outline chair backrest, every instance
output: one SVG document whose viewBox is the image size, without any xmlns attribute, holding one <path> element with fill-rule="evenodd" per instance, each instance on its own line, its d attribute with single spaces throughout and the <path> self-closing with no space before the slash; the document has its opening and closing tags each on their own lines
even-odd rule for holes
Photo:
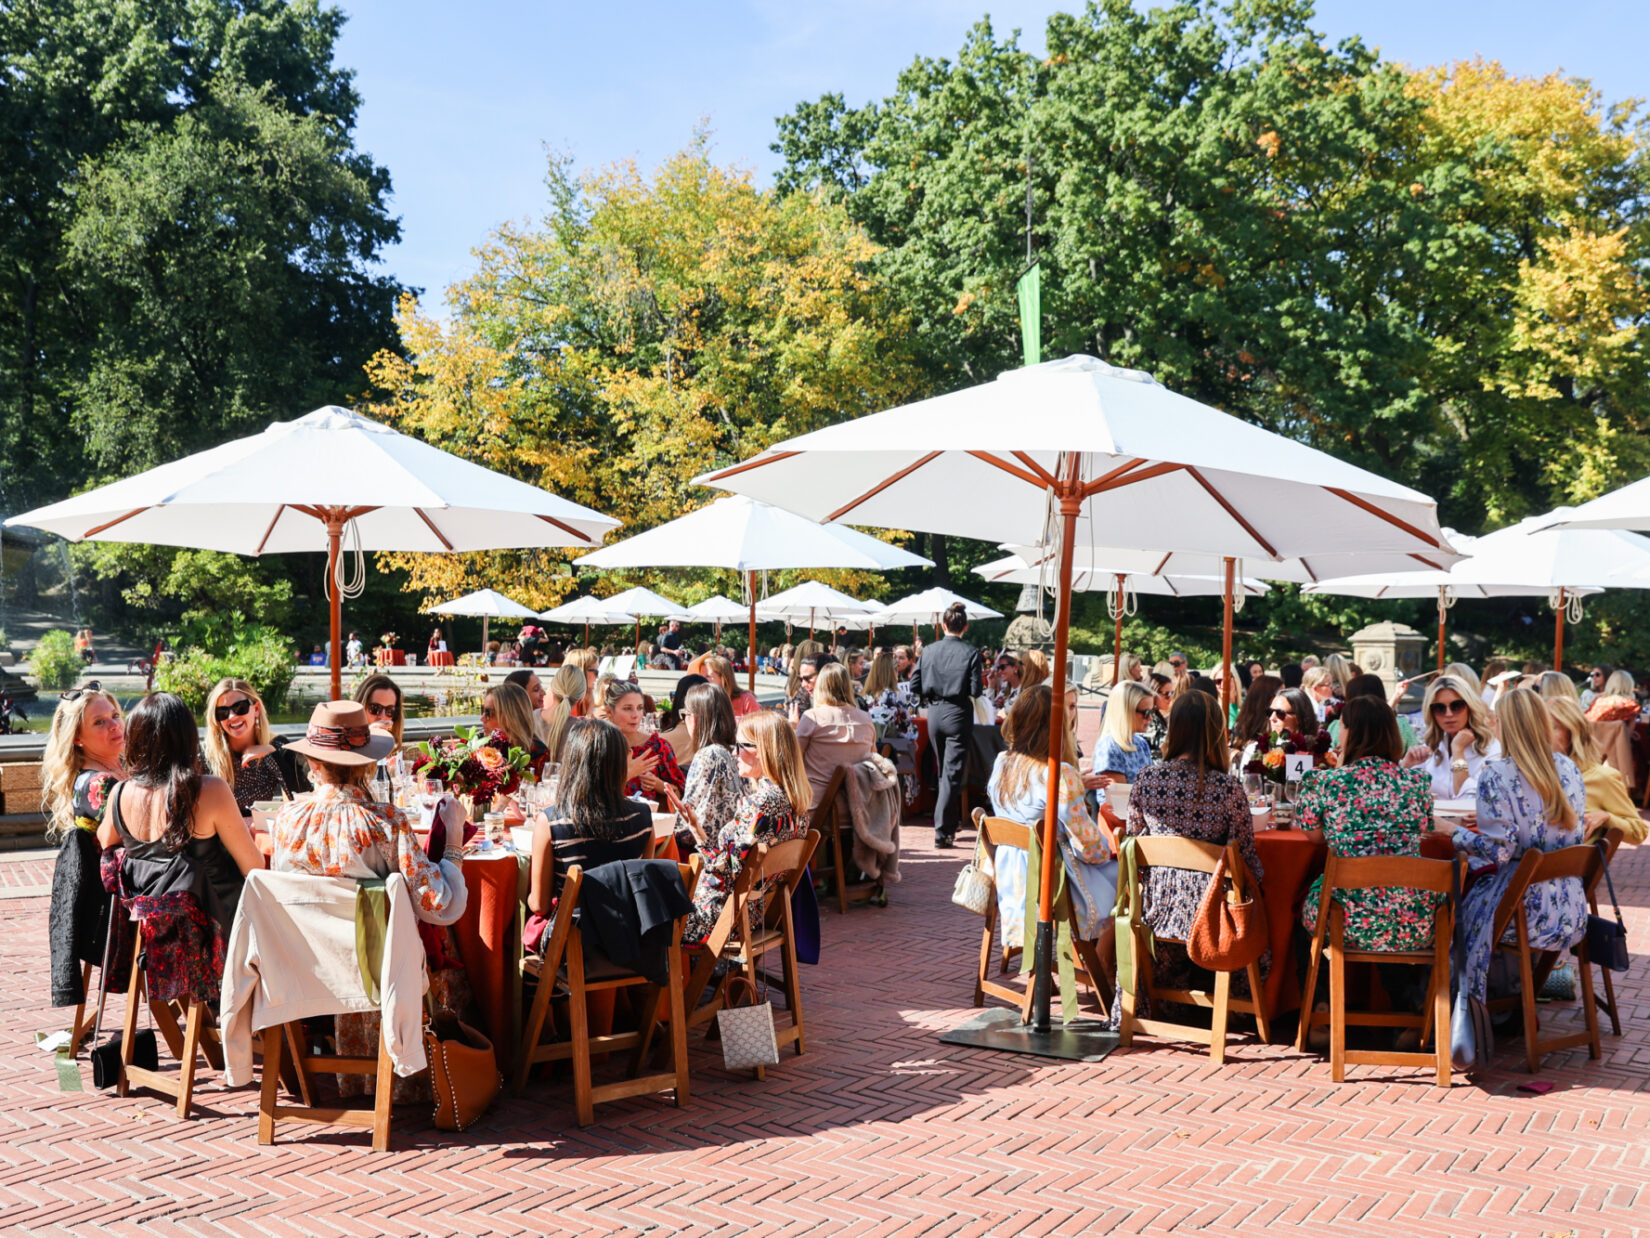
<svg viewBox="0 0 1650 1238">
<path fill-rule="evenodd" d="M 983 809 L 976 809 L 974 816 L 979 839 L 987 855 L 992 855 L 998 846 L 1011 846 L 1030 852 L 1030 828 L 1024 824 L 1003 818 L 986 815 Z"/>
<path fill-rule="evenodd" d="M 543 953 L 546 972 L 551 973 L 560 966 L 567 943 L 575 926 L 575 914 L 580 907 L 584 888 L 585 869 L 578 865 L 571 865 L 567 871 L 561 893 L 558 897 L 555 915 L 549 928 Z M 688 863 L 680 863 L 676 865 L 687 895 L 692 900 L 704 860 L 696 853 Z"/>
<path fill-rule="evenodd" d="M 757 882 L 776 880 L 784 883 L 787 896 L 794 890 L 820 839 L 819 831 L 810 829 L 803 837 L 772 845 L 759 845 L 755 862 L 748 862 L 736 887 L 745 893 Z"/>
<path fill-rule="evenodd" d="M 1529 887 L 1541 883 L 1572 878 L 1581 879 L 1584 890 L 1596 882 L 1602 869 L 1600 853 L 1596 847 L 1582 844 L 1545 852 L 1533 849 L 1525 852 L 1495 911 L 1490 941 L 1500 941 L 1516 910 L 1522 906 L 1524 896 Z"/>
<path fill-rule="evenodd" d="M 1407 856 L 1347 857 L 1331 851 L 1326 861 L 1324 889 L 1356 890 L 1394 887 L 1441 893 L 1452 891 L 1456 861 Z"/>
<path fill-rule="evenodd" d="M 1169 867 L 1213 874 L 1226 846 L 1170 835 L 1136 835 L 1137 859 L 1140 867 Z"/>
<path fill-rule="evenodd" d="M 613 675 L 618 679 L 632 679 L 637 663 L 637 656 L 633 654 L 620 655 L 615 659 L 612 668 Z"/>
</svg>

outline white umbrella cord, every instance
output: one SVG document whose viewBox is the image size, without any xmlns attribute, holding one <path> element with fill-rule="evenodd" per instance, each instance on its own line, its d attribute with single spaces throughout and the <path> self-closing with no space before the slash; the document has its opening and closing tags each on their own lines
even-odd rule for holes
<svg viewBox="0 0 1650 1238">
<path fill-rule="evenodd" d="M 349 520 L 345 534 L 354 542 L 349 554 L 354 563 L 353 581 L 349 579 L 346 564 L 346 555 L 342 547 L 333 572 L 329 574 L 327 585 L 329 599 L 335 589 L 340 600 L 351 600 L 360 597 L 365 589 L 366 571 L 360 533 L 356 520 Z"/>
</svg>

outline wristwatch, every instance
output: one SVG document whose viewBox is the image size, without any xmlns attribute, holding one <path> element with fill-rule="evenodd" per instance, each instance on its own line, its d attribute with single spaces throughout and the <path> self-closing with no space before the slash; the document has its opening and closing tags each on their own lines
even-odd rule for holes
<svg viewBox="0 0 1650 1238">
<path fill-rule="evenodd" d="M 1463 773 L 1468 772 L 1469 766 L 1465 759 L 1457 758 L 1451 764 L 1450 768 L 1453 773 Z"/>
</svg>

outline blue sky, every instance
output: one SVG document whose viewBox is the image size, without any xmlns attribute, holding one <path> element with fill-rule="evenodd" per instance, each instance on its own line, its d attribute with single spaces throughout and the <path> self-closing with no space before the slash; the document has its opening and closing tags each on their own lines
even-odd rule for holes
<svg viewBox="0 0 1650 1238">
<path fill-rule="evenodd" d="M 852 104 L 883 96 L 913 57 L 954 55 L 968 26 L 988 12 L 999 34 L 1019 26 L 1025 47 L 1041 49 L 1045 16 L 1080 4 L 1027 0 L 727 0 L 568 3 L 563 0 L 340 0 L 349 17 L 338 52 L 340 63 L 355 70 L 364 101 L 356 141 L 391 170 L 405 236 L 387 258 L 388 269 L 432 298 L 474 268 L 470 251 L 503 221 L 534 217 L 542 207 L 545 146 L 570 153 L 581 168 L 633 157 L 650 167 L 684 144 L 701 117 L 713 128 L 718 159 L 752 165 L 764 181 L 773 172 L 773 120 L 801 100 L 840 90 Z M 1316 27 L 1334 39 L 1356 34 L 1394 59 L 1421 65 L 1483 54 L 1524 75 L 1561 69 L 1590 79 L 1609 101 L 1649 94 L 1650 4 L 1643 0 L 1321 0 Z"/>
</svg>

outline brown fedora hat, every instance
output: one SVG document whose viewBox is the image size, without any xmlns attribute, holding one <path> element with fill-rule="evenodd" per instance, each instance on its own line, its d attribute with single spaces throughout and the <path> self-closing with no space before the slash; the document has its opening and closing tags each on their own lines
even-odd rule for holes
<svg viewBox="0 0 1650 1238">
<path fill-rule="evenodd" d="M 351 700 L 319 703 L 314 709 L 304 739 L 287 745 L 287 749 L 330 764 L 343 765 L 374 764 L 394 750 L 395 742 L 392 736 L 369 730 L 369 715 L 360 703 Z"/>
</svg>

